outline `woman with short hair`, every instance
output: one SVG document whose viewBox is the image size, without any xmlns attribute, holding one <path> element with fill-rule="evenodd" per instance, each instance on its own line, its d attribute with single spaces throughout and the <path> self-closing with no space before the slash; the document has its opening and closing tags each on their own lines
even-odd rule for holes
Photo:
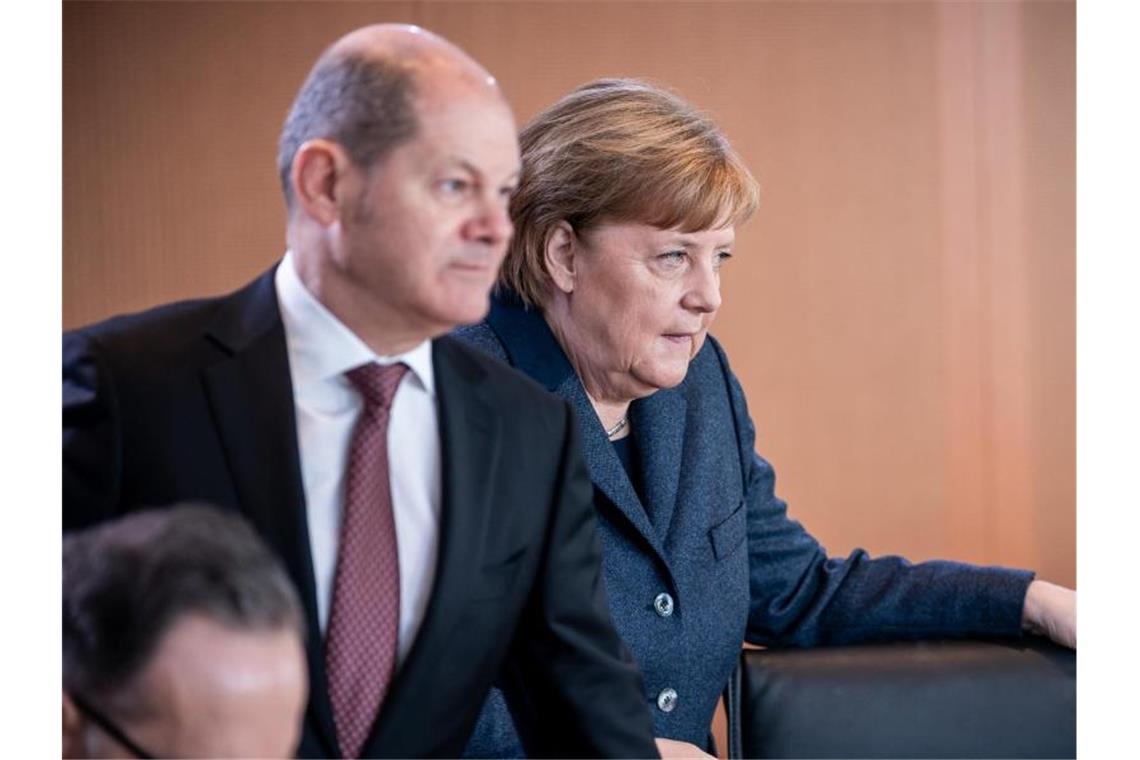
<svg viewBox="0 0 1140 760">
<path fill-rule="evenodd" d="M 722 347 L 707 333 L 720 305 L 720 270 L 732 253 L 735 229 L 752 215 L 759 199 L 755 181 L 716 125 L 679 97 L 642 82 L 607 78 L 582 86 L 536 116 L 520 133 L 523 173 L 510 209 L 516 229 L 486 321 L 458 331 L 460 337 L 508 362 L 575 406 L 584 454 L 594 486 L 606 586 L 615 624 L 640 667 L 662 754 L 678 756 L 713 752 L 708 726 L 744 640 L 761 645 L 806 646 L 898 638 L 1020 635 L 1023 628 L 1051 626 L 1055 638 L 1075 647 L 1075 593 L 1033 580 L 1032 572 L 939 561 L 913 564 L 899 557 L 872 558 L 860 549 L 845 558 L 828 558 L 818 542 L 786 514 L 786 506 L 774 493 L 774 469 L 754 451 L 755 434 L 742 391 Z M 466 753 L 470 756 L 519 756 L 522 750 L 501 695 L 493 692 Z"/>
</svg>

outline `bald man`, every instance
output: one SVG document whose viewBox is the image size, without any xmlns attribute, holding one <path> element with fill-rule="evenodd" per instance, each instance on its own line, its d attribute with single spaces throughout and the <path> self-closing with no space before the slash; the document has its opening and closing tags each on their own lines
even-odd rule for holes
<svg viewBox="0 0 1140 760">
<path fill-rule="evenodd" d="M 231 296 L 168 305 L 64 334 L 63 472 L 65 530 L 80 528 L 146 506 L 195 499 L 225 505 L 247 516 L 284 560 L 306 608 L 311 689 L 300 752 L 304 756 L 459 756 L 492 682 L 502 685 L 530 755 L 655 757 L 651 722 L 637 671 L 613 629 L 601 584 L 590 485 L 580 458 L 570 408 L 522 376 L 442 335 L 455 326 L 481 319 L 511 232 L 507 206 L 520 169 L 513 117 L 492 76 L 453 44 L 415 27 L 384 25 L 357 29 L 324 52 L 299 92 L 281 133 L 278 164 L 288 213 L 286 253 L 275 267 Z"/>
</svg>

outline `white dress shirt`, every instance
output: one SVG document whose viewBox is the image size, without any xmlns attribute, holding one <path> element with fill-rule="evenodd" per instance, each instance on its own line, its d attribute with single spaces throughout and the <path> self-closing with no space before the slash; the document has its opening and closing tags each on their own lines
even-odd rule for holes
<svg viewBox="0 0 1140 760">
<path fill-rule="evenodd" d="M 294 398 L 300 461 L 321 631 L 325 632 L 330 610 L 344 504 L 345 474 L 354 427 L 364 402 L 343 373 L 366 362 L 385 364 L 404 362 L 409 367 L 393 399 L 387 432 L 391 493 L 398 548 L 400 602 L 397 665 L 402 664 L 421 625 L 432 590 L 438 550 L 441 494 L 441 452 L 430 340 L 397 356 L 378 356 L 309 292 L 297 274 L 291 252 L 287 252 L 275 274 L 275 285 L 285 333 Z"/>
</svg>

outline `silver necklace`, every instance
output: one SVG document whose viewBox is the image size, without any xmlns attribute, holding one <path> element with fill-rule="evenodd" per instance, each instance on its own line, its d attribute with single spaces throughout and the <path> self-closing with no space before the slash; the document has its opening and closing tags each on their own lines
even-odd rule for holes
<svg viewBox="0 0 1140 760">
<path fill-rule="evenodd" d="M 605 430 L 605 433 L 608 439 L 612 440 L 614 436 L 621 432 L 628 424 L 628 414 L 622 417 L 613 427 Z"/>
</svg>

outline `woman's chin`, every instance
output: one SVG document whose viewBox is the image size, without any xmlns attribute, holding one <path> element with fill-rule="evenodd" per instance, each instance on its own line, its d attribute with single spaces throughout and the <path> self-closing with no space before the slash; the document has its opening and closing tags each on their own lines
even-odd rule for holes
<svg viewBox="0 0 1140 760">
<path fill-rule="evenodd" d="M 668 389 L 679 385 L 684 379 L 687 373 L 688 361 L 680 362 L 676 360 L 655 362 L 652 367 L 643 367 L 637 374 L 637 378 L 641 383 L 650 387 L 654 390 Z"/>
</svg>

